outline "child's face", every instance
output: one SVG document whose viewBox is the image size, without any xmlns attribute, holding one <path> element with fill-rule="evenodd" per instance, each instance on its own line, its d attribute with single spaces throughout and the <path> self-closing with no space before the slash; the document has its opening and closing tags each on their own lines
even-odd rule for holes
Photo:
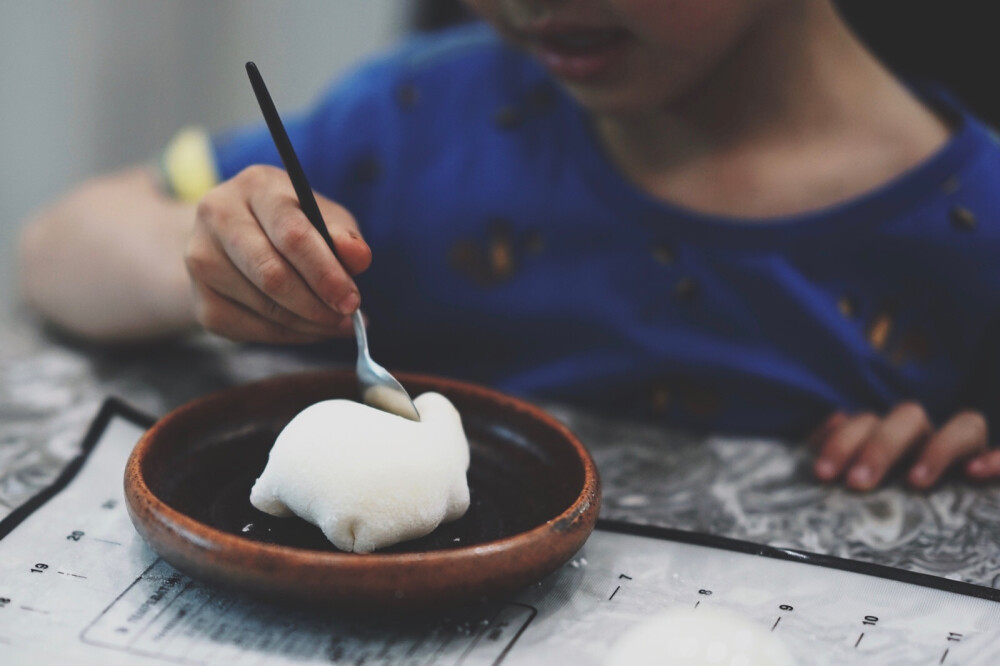
<svg viewBox="0 0 1000 666">
<path fill-rule="evenodd" d="M 577 100 L 592 112 L 616 114 L 642 113 L 662 108 L 680 99 L 736 49 L 741 39 L 765 18 L 768 10 L 795 0 L 466 0 L 467 4 L 497 28 L 509 40 L 535 56 L 567 87 Z"/>
</svg>

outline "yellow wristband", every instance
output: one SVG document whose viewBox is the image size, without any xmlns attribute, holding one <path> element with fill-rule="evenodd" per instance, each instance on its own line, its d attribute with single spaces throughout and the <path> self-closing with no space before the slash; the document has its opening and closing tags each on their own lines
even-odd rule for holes
<svg viewBox="0 0 1000 666">
<path fill-rule="evenodd" d="M 177 133 L 167 146 L 162 156 L 161 167 L 165 185 L 176 199 L 186 202 L 197 202 L 220 181 L 209 136 L 204 129 L 196 127 L 186 127 Z"/>
</svg>

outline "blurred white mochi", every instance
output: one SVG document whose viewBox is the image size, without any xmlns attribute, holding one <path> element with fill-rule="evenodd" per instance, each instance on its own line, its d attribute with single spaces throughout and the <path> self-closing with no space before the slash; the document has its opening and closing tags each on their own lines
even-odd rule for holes
<svg viewBox="0 0 1000 666">
<path fill-rule="evenodd" d="M 656 614 L 632 627 L 615 642 L 607 656 L 603 666 L 794 666 L 795 663 L 783 642 L 766 627 L 749 621 L 731 612 L 703 607 L 696 610 L 676 610 Z"/>
</svg>

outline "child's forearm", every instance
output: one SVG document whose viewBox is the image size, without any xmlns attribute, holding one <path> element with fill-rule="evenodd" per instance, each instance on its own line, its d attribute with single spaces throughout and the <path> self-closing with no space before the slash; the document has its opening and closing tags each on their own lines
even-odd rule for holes
<svg viewBox="0 0 1000 666">
<path fill-rule="evenodd" d="M 195 326 L 191 303 L 190 284 L 182 256 L 195 218 L 194 206 L 175 202 L 161 192 L 151 171 L 141 167 L 89 181 L 41 212 L 24 227 L 20 244 L 20 292 L 27 303 L 50 321 L 71 333 L 96 340 L 134 340 L 174 334 Z"/>
</svg>

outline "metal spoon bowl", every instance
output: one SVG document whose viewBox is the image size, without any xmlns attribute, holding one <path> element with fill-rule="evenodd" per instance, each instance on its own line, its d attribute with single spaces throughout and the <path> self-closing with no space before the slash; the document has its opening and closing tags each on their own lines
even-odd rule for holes
<svg viewBox="0 0 1000 666">
<path fill-rule="evenodd" d="M 246 69 L 259 105 L 278 152 L 289 176 L 304 214 L 321 235 L 336 258 L 337 253 L 308 181 L 261 75 L 254 62 L 246 62 Z M 352 317 L 354 328 L 358 343 L 357 376 L 362 401 L 369 406 L 415 421 L 420 421 L 419 414 L 406 390 L 390 373 L 372 359 L 369 352 L 364 324 L 360 310 L 356 310 Z"/>
<path fill-rule="evenodd" d="M 371 358 L 368 346 L 365 328 L 361 312 L 357 309 L 352 318 L 358 346 L 358 354 L 356 370 L 360 392 L 364 403 L 375 408 L 415 421 L 420 421 L 420 415 L 409 395 L 399 382 L 386 370 Z"/>
</svg>

